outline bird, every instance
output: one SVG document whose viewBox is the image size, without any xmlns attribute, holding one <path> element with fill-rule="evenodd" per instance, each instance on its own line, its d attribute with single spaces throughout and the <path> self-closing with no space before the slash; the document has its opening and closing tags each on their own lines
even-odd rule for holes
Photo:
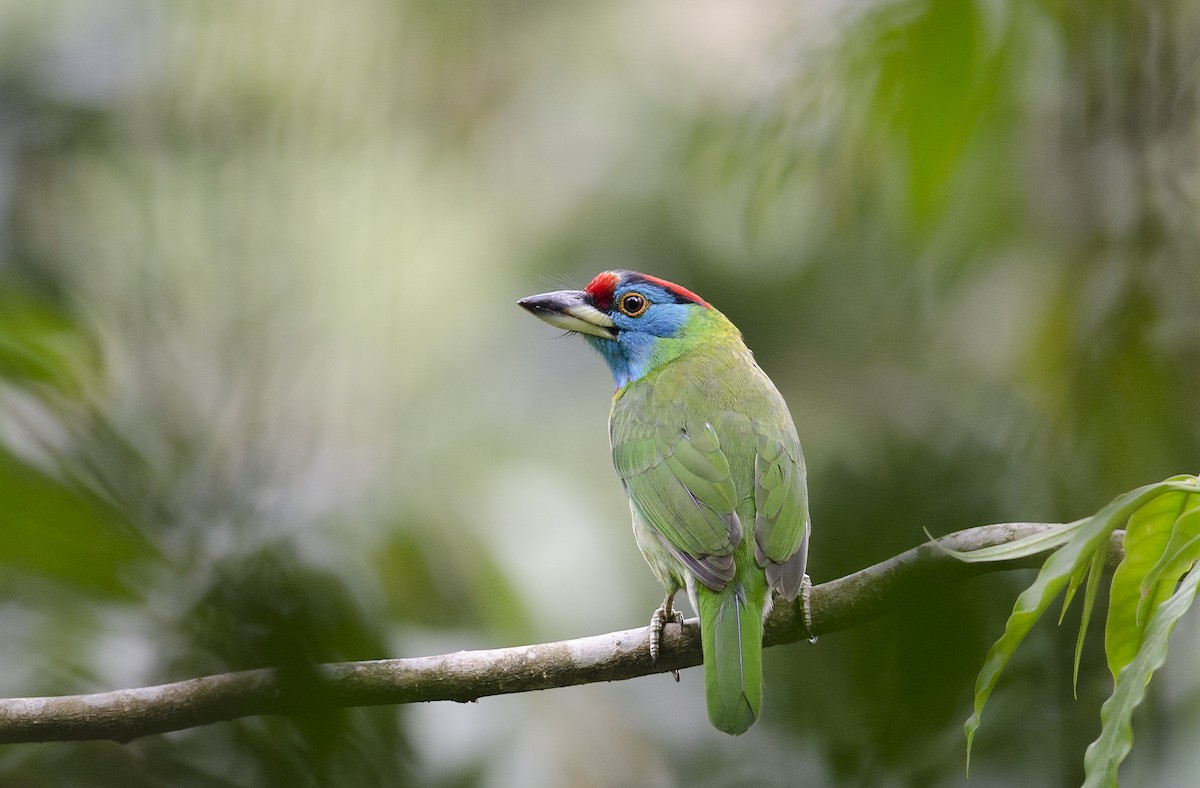
<svg viewBox="0 0 1200 788">
<path fill-rule="evenodd" d="M 685 589 L 700 622 L 707 712 L 713 727 L 735 736 L 745 732 L 759 717 L 763 702 L 762 645 L 764 622 L 776 597 L 801 601 L 811 640 L 807 564 L 810 523 L 805 461 L 790 411 L 776 387 L 758 365 L 735 325 L 704 299 L 684 287 L 650 275 L 628 270 L 610 270 L 597 274 L 584 289 L 549 292 L 520 299 L 518 305 L 553 326 L 581 336 L 604 358 L 616 384 L 609 419 L 612 461 L 628 498 L 636 544 L 665 590 L 665 599 L 650 618 L 650 653 L 657 664 L 664 625 L 685 620 L 674 606 L 675 594 Z"/>
</svg>

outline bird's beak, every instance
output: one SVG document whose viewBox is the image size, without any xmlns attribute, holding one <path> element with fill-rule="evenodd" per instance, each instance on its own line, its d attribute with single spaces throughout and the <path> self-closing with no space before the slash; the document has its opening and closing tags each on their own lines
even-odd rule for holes
<svg viewBox="0 0 1200 788">
<path fill-rule="evenodd" d="M 530 296 L 518 301 L 518 305 L 549 324 L 568 331 L 588 334 L 607 339 L 614 339 L 618 333 L 613 320 L 596 308 L 589 293 L 582 290 L 565 290 Z"/>
</svg>

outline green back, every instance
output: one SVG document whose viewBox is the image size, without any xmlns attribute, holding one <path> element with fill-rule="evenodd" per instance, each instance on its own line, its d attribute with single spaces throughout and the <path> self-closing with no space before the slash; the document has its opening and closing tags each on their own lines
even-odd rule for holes
<svg viewBox="0 0 1200 788">
<path fill-rule="evenodd" d="M 765 571 L 770 587 L 790 598 L 797 596 L 806 558 L 808 513 L 803 457 L 790 414 L 780 394 L 754 361 L 736 328 L 715 309 L 698 309 L 685 331 L 686 340 L 663 340 L 682 344 L 664 348 L 666 361 L 615 394 L 610 424 L 614 466 L 642 520 L 660 536 L 668 551 L 707 588 L 721 590 L 735 577 L 735 548 L 752 538 L 754 562 Z"/>
</svg>

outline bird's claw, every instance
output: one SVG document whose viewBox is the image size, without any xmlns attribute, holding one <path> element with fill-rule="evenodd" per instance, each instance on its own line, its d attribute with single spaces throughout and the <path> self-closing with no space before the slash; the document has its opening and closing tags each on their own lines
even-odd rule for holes
<svg viewBox="0 0 1200 788">
<path fill-rule="evenodd" d="M 807 573 L 802 577 L 800 592 L 800 598 L 805 630 L 809 643 L 816 643 L 817 637 L 813 631 L 813 624 L 811 602 L 811 597 L 812 581 Z"/>
<path fill-rule="evenodd" d="M 665 603 L 655 610 L 650 620 L 650 642 L 649 647 L 652 663 L 656 666 L 661 649 L 662 637 L 664 627 L 668 623 L 682 624 L 684 620 L 683 614 L 677 610 L 673 610 L 669 604 Z M 679 681 L 678 671 L 672 670 L 672 674 L 677 682 Z"/>
</svg>

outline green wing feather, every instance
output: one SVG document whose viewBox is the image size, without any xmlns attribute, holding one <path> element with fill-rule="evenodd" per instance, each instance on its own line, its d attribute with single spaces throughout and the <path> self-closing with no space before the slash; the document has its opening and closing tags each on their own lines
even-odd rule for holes
<svg viewBox="0 0 1200 788">
<path fill-rule="evenodd" d="M 719 440 L 710 423 L 689 431 L 685 426 L 662 426 L 643 423 L 632 430 L 639 436 L 627 442 L 614 443 L 614 463 L 641 518 L 662 540 L 670 552 L 705 584 L 715 589 L 723 587 L 733 576 L 733 554 L 741 539 L 741 526 L 735 510 L 736 492 L 728 460 L 722 452 Z"/>
<path fill-rule="evenodd" d="M 755 555 L 757 563 L 765 569 L 769 587 L 791 601 L 798 596 L 806 568 L 809 522 L 805 467 L 798 440 L 789 419 L 785 425 L 758 425 L 755 464 Z"/>
</svg>

